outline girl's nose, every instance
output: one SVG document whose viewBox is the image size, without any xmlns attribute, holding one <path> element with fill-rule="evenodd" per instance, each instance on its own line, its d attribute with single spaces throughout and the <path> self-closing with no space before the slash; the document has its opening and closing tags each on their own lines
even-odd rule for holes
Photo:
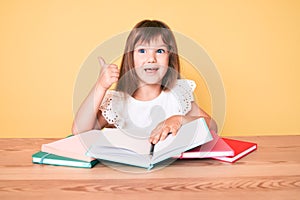
<svg viewBox="0 0 300 200">
<path fill-rule="evenodd" d="M 155 52 L 149 52 L 148 54 L 148 58 L 147 62 L 150 63 L 155 63 L 156 61 L 156 59 Z"/>
</svg>

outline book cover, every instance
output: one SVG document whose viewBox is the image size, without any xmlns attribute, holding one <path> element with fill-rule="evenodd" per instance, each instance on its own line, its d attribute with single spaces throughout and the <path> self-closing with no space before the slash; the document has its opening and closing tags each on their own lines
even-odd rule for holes
<svg viewBox="0 0 300 200">
<path fill-rule="evenodd" d="M 223 138 L 223 139 L 231 148 L 234 151 L 234 155 L 232 156 L 225 156 L 211 157 L 214 159 L 218 160 L 232 163 L 235 162 L 253 151 L 257 149 L 257 144 L 255 143 L 238 140 L 231 139 L 227 138 Z"/>
<path fill-rule="evenodd" d="M 64 157 L 80 160 L 88 162 L 95 160 L 95 158 L 92 158 L 88 156 L 86 156 L 86 154 L 88 147 L 85 140 L 83 142 L 82 138 L 77 135 L 75 135 L 52 142 L 51 143 L 43 144 L 40 151 L 44 152 Z M 90 137 L 90 140 L 93 140 L 94 137 Z"/>
<path fill-rule="evenodd" d="M 32 155 L 32 162 L 36 164 L 45 164 L 59 166 L 77 167 L 80 168 L 91 168 L 95 166 L 99 161 L 97 160 L 96 159 L 89 162 L 65 157 L 60 156 L 40 151 Z"/>
<path fill-rule="evenodd" d="M 189 150 L 185 152 L 181 153 L 181 155 L 175 158 L 184 159 L 203 158 L 207 158 L 219 156 L 234 156 L 234 152 L 230 146 L 220 137 L 216 134 L 212 133 L 214 139 L 213 140 L 209 142 Z"/>
</svg>

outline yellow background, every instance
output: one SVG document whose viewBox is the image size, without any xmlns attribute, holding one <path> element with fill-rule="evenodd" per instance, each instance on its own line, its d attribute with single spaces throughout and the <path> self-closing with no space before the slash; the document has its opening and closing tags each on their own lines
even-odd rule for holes
<svg viewBox="0 0 300 200">
<path fill-rule="evenodd" d="M 0 137 L 63 137 L 70 133 L 73 116 L 72 103 L 74 85 L 81 65 L 92 50 L 104 41 L 121 32 L 128 31 L 139 21 L 146 18 L 163 20 L 174 30 L 181 33 L 193 39 L 205 49 L 217 67 L 222 77 L 226 93 L 226 118 L 222 135 L 226 136 L 237 135 L 277 135 L 300 134 L 300 87 L 300 58 L 300 4 L 298 0 L 256 1 L 195 1 L 153 0 L 148 2 L 140 1 L 122 1 L 118 2 L 110 1 L 42 1 L 0 1 L 0 89 L 1 93 L 0 106 Z M 203 108 L 210 111 L 209 96 L 208 91 L 197 91 L 197 95 L 201 94 L 199 102 Z M 203 90 L 205 85 L 197 86 Z"/>
</svg>

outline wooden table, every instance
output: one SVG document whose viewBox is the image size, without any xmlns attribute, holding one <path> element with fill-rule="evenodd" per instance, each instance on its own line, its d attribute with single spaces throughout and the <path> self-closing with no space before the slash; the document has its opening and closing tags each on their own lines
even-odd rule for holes
<svg viewBox="0 0 300 200">
<path fill-rule="evenodd" d="M 261 136 L 259 137 L 236 137 L 234 138 L 258 143 L 258 150 L 252 153 L 233 164 L 226 163 L 210 159 L 192 160 L 178 160 L 166 167 L 148 172 L 144 170 L 132 172 L 124 172 L 99 164 L 91 169 L 85 169 L 32 164 L 31 155 L 40 149 L 41 144 L 50 142 L 57 139 L 0 139 L 0 199 L 20 200 L 33 199 L 69 199 L 73 200 L 100 199 L 149 199 L 154 200 L 159 199 L 219 199 L 223 200 L 228 199 L 265 199 L 269 200 L 278 199 L 300 199 L 300 136 Z M 129 170 L 133 168 L 125 166 L 124 170 Z"/>
</svg>

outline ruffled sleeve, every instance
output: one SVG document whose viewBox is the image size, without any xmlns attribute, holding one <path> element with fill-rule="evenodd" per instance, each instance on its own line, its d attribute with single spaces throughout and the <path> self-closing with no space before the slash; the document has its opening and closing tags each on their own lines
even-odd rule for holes
<svg viewBox="0 0 300 200">
<path fill-rule="evenodd" d="M 183 79 L 179 79 L 176 84 L 172 90 L 173 93 L 175 93 L 176 97 L 178 100 L 180 104 L 179 112 L 183 114 L 184 115 L 188 113 L 191 110 L 192 106 L 192 102 L 194 101 L 194 97 L 193 94 L 196 87 L 196 83 L 192 80 Z"/>
<path fill-rule="evenodd" d="M 103 116 L 109 124 L 112 124 L 119 128 L 121 128 L 122 125 L 124 120 L 122 118 L 121 113 L 122 109 L 120 106 L 122 105 L 123 99 L 122 100 L 123 96 L 120 93 L 112 90 L 108 90 L 99 108 L 99 110 L 101 110 Z"/>
</svg>

